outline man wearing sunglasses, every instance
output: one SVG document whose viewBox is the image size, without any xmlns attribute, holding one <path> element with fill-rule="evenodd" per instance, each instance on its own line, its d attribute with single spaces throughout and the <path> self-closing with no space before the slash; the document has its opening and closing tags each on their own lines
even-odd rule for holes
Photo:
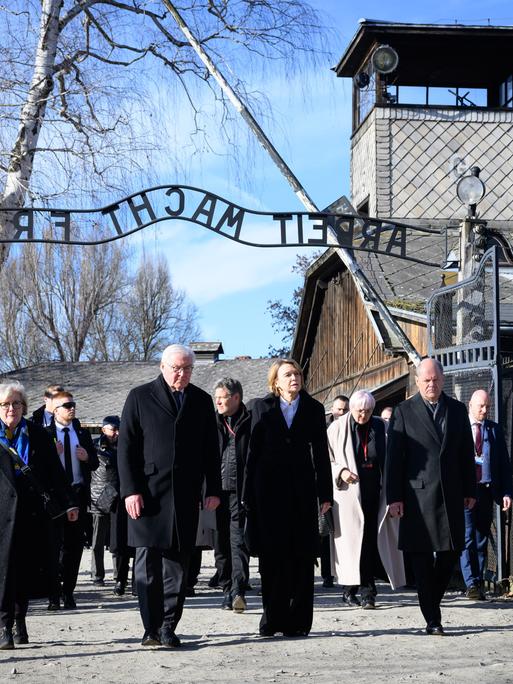
<svg viewBox="0 0 513 684">
<path fill-rule="evenodd" d="M 128 544 L 136 548 L 135 573 L 140 612 L 145 631 L 142 640 L 142 646 L 163 646 L 171 649 L 181 645 L 175 630 L 182 614 L 185 597 L 187 574 L 191 554 L 195 544 L 203 482 L 206 482 L 205 509 L 213 510 L 219 505 L 221 492 L 220 459 L 215 412 L 210 395 L 190 382 L 195 358 L 192 349 L 179 345 L 171 345 L 164 350 L 160 367 L 161 373 L 155 380 L 130 390 L 123 410 L 118 445 L 118 465 L 122 495 L 128 514 Z"/>
<path fill-rule="evenodd" d="M 60 595 L 62 594 L 65 609 L 76 609 L 74 595 L 84 544 L 84 527 L 90 495 L 91 472 L 99 466 L 98 457 L 89 431 L 81 426 L 79 421 L 75 416 L 76 404 L 70 392 L 60 391 L 53 395 L 54 423 L 46 429 L 54 440 L 61 462 L 79 505 L 79 520 L 72 524 L 59 518 L 56 522 L 56 552 L 59 556 L 61 571 L 61 578 L 56 578 L 50 598 L 48 610 L 56 610 L 60 608 Z"/>
</svg>

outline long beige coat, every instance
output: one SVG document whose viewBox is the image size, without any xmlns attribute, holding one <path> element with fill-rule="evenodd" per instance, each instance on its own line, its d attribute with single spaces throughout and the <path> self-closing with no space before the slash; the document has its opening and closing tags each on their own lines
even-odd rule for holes
<svg viewBox="0 0 513 684">
<path fill-rule="evenodd" d="M 331 546 L 332 572 L 336 577 L 339 584 L 349 586 L 360 586 L 360 576 L 359 567 L 364 524 L 364 519 L 361 503 L 360 483 L 350 484 L 342 483 L 342 490 L 337 489 L 335 484 L 343 468 L 347 468 L 356 474 L 357 468 L 351 435 L 349 418 L 352 414 L 348 413 L 332 423 L 327 430 L 334 487 L 334 533 Z M 380 499 L 378 533 L 378 552 L 393 589 L 402 586 L 406 583 L 404 569 L 403 554 L 397 549 L 398 533 L 398 519 L 393 519 L 388 516 L 385 500 L 385 488 L 382 486 Z"/>
</svg>

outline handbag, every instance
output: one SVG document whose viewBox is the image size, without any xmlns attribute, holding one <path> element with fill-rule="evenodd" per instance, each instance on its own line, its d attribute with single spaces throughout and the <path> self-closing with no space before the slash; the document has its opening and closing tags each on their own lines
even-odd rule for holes
<svg viewBox="0 0 513 684">
<path fill-rule="evenodd" d="M 325 513 L 321 514 L 319 510 L 319 533 L 321 537 L 325 537 L 330 535 L 334 530 L 334 525 L 333 512 L 331 508 Z"/>
<path fill-rule="evenodd" d="M 114 505 L 116 502 L 118 497 L 118 493 L 115 487 L 108 482 L 104 487 L 97 499 L 95 503 L 96 507 L 103 513 L 107 514 L 112 512 Z"/>
<path fill-rule="evenodd" d="M 15 467 L 21 471 L 22 475 L 26 477 L 30 484 L 42 499 L 44 509 L 51 519 L 57 519 L 66 513 L 56 500 L 50 493 L 46 491 L 37 479 L 29 465 L 25 463 L 13 447 L 8 447 L 1 441 L 0 446 L 4 451 L 8 453 Z"/>
</svg>

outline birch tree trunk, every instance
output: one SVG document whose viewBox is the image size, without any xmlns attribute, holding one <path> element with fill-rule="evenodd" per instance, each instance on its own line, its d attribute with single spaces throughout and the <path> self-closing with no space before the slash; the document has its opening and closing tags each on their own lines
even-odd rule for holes
<svg viewBox="0 0 513 684">
<path fill-rule="evenodd" d="M 34 156 L 48 100 L 52 92 L 55 61 L 60 30 L 59 19 L 64 0 L 42 0 L 38 42 L 32 79 L 27 99 L 21 111 L 18 134 L 13 147 L 11 159 L 7 173 L 5 186 L 0 203 L 0 236 L 9 237 L 13 236 L 12 212 L 1 211 L 5 208 L 17 208 L 23 206 L 33 170 Z M 8 255 L 8 245 L 4 244 L 0 248 L 0 269 Z"/>
</svg>

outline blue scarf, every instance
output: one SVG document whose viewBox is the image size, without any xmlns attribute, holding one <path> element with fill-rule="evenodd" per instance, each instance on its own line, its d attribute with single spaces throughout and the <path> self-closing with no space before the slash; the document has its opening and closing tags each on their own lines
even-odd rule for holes
<svg viewBox="0 0 513 684">
<path fill-rule="evenodd" d="M 14 435 L 0 419 L 0 441 L 9 448 L 14 448 L 25 464 L 28 464 L 29 452 L 29 443 L 28 428 L 26 419 L 22 418 L 15 430 Z M 21 469 L 17 466 L 15 466 L 15 475 L 17 476 L 21 474 Z M 9 432 L 13 435 L 9 438 Z M 8 433 L 6 434 L 7 429 Z"/>
</svg>

